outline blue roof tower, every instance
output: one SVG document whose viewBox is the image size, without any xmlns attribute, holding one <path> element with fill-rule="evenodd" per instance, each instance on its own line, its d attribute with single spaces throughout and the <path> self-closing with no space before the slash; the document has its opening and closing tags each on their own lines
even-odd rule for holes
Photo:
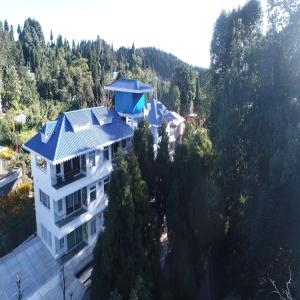
<svg viewBox="0 0 300 300">
<path fill-rule="evenodd" d="M 153 92 L 153 88 L 138 80 L 135 80 L 122 78 L 117 80 L 110 84 L 105 86 L 106 90 L 114 91 L 115 97 L 115 108 L 116 112 L 123 114 L 130 115 L 134 115 L 143 113 L 145 104 L 145 93 Z"/>
</svg>

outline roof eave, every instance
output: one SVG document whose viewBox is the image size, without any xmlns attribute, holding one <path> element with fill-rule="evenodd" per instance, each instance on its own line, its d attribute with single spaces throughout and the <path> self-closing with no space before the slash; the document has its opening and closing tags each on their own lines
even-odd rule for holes
<svg viewBox="0 0 300 300">
<path fill-rule="evenodd" d="M 104 86 L 105 91 L 106 90 L 115 91 L 131 93 L 141 94 L 146 93 L 150 93 L 154 91 L 154 89 L 152 88 L 147 88 L 139 90 L 133 89 L 129 89 L 116 87 L 108 86 Z"/>
<path fill-rule="evenodd" d="M 86 154 L 93 151 L 98 150 L 102 148 L 110 145 L 116 142 L 118 142 L 124 139 L 125 139 L 129 138 L 133 136 L 133 132 L 130 134 L 117 139 L 109 141 L 109 142 L 99 145 L 96 147 L 71 155 L 58 159 L 53 160 L 52 162 L 53 164 L 57 164 L 67 160 L 69 160 L 73 158 L 81 155 Z"/>
</svg>

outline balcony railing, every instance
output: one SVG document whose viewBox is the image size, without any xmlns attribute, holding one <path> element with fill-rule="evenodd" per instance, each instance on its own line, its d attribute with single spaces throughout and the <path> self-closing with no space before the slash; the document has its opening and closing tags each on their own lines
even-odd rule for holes
<svg viewBox="0 0 300 300">
<path fill-rule="evenodd" d="M 55 180 L 56 183 L 52 186 L 57 189 L 58 189 L 63 187 L 86 176 L 86 174 L 83 170 L 79 169 L 76 169 L 68 172 L 66 172 L 62 175 L 56 175 Z"/>
<path fill-rule="evenodd" d="M 87 211 L 88 210 L 83 207 L 82 207 L 71 213 L 73 214 L 68 215 L 58 216 L 55 212 L 55 224 L 60 228 L 65 225 L 72 221 L 82 214 L 86 213 Z"/>
</svg>

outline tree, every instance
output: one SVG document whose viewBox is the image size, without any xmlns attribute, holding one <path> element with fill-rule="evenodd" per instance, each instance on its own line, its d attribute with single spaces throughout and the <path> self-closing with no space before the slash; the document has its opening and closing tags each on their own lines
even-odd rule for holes
<svg viewBox="0 0 300 300">
<path fill-rule="evenodd" d="M 35 214 L 33 204 L 33 198 L 29 194 L 32 189 L 32 185 L 28 182 L 19 185 L 17 189 L 9 194 L 2 197 L 0 197 L 0 221 L 3 226 L 1 226 L 0 233 L 1 238 L 0 241 L 0 255 L 2 256 L 6 254 L 17 246 L 35 232 Z M 20 219 L 24 220 L 21 224 L 19 221 Z"/>
<path fill-rule="evenodd" d="M 22 287 L 22 277 L 21 273 L 18 272 L 16 276 L 16 283 L 18 291 L 18 300 L 22 300 L 23 299 L 24 289 Z"/>
<path fill-rule="evenodd" d="M 147 262 L 147 257 L 149 253 L 147 246 L 149 242 L 147 218 L 149 207 L 149 198 L 148 198 L 145 184 L 142 180 L 134 156 L 131 155 L 127 161 L 123 155 L 117 158 L 116 167 L 111 176 L 111 180 L 108 190 L 109 203 L 105 215 L 105 232 L 99 236 L 94 252 L 94 268 L 92 276 L 92 285 L 91 294 L 93 298 L 99 297 L 107 300 L 110 295 L 117 298 L 116 291 L 127 300 L 139 276 L 150 278 Z"/>
<path fill-rule="evenodd" d="M 154 196 L 155 192 L 155 187 L 154 182 L 155 184 L 154 176 L 155 176 L 153 168 L 154 163 L 153 142 L 153 137 L 149 128 L 148 122 L 144 120 L 139 122 L 137 129 L 134 131 L 133 142 L 133 146 L 134 152 L 137 158 L 139 163 L 139 167 L 141 171 L 142 177 L 146 182 L 151 196 Z"/>
<path fill-rule="evenodd" d="M 212 248 L 214 244 L 222 235 L 222 207 L 219 201 L 218 190 L 215 179 L 214 168 L 214 153 L 211 142 L 206 132 L 200 129 L 191 128 L 187 138 L 185 138 L 183 144 L 176 147 L 174 161 L 171 172 L 176 175 L 167 199 L 167 211 L 166 215 L 170 253 L 167 259 L 167 285 L 173 299 L 197 299 L 200 292 L 201 283 L 206 275 L 205 266 L 211 259 Z M 185 276 L 181 277 L 184 272 Z"/>
<path fill-rule="evenodd" d="M 190 113 L 192 109 L 195 96 L 195 73 L 189 68 L 186 66 L 183 65 L 176 67 L 174 73 L 172 81 L 174 85 L 177 85 L 179 89 L 180 93 L 180 114 L 184 116 Z"/>
<path fill-rule="evenodd" d="M 8 68 L 6 74 L 4 82 L 4 88 L 5 92 L 3 96 L 4 100 L 9 108 L 12 108 L 17 109 L 19 106 L 21 94 L 21 83 L 18 76 L 16 69 L 13 66 Z"/>
<path fill-rule="evenodd" d="M 63 296 L 63 300 L 67 299 L 66 298 L 66 280 L 64 266 L 61 266 L 60 273 L 60 284 L 62 291 Z"/>
<path fill-rule="evenodd" d="M 170 163 L 169 144 L 169 140 L 168 135 L 166 131 L 166 125 L 164 122 L 160 129 L 160 142 L 159 142 L 157 154 L 155 162 L 156 172 L 156 191 L 155 200 L 157 209 L 159 226 L 160 227 L 163 225 L 167 207 L 166 206 L 166 200 L 169 193 L 170 188 L 171 184 L 171 177 L 173 177 L 170 171 Z"/>
</svg>

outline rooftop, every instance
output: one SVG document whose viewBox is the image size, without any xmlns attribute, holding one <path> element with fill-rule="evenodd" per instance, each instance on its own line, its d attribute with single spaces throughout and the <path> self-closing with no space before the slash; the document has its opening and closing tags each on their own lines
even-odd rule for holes
<svg viewBox="0 0 300 300">
<path fill-rule="evenodd" d="M 154 91 L 154 89 L 153 88 L 138 80 L 134 79 L 128 79 L 122 78 L 118 80 L 117 80 L 112 83 L 105 86 L 106 91 L 107 90 L 123 92 L 134 93 L 149 93 Z"/>
<path fill-rule="evenodd" d="M 178 125 L 185 120 L 185 119 L 175 112 L 170 111 L 160 102 L 155 99 L 151 99 L 149 103 L 147 104 L 147 108 L 149 112 L 148 115 L 148 121 L 150 125 L 158 126 L 162 126 L 163 122 L 169 123 L 171 122 L 173 123 L 177 126 Z"/>
<path fill-rule="evenodd" d="M 95 107 L 62 113 L 55 121 L 50 121 L 45 124 L 38 133 L 22 146 L 27 150 L 36 152 L 47 159 L 56 163 L 68 158 L 92 151 L 104 145 L 129 137 L 133 135 L 133 131 L 130 126 L 124 123 L 115 111 L 110 111 L 105 107 Z"/>
<path fill-rule="evenodd" d="M 0 276 L 0 299 L 6 300 L 13 299 L 17 299 L 17 292 L 16 279 L 17 273 L 21 273 L 21 283 L 24 293 L 24 299 L 35 299 L 39 300 L 62 299 L 62 290 L 60 286 L 60 264 L 51 255 L 49 251 L 38 237 L 34 237 L 29 239 L 5 256 L 0 259 L 0 274 L 5 276 Z M 74 275 L 71 261 L 65 268 L 66 281 L 68 282 L 66 294 L 67 296 L 71 290 L 74 296 L 73 299 L 81 299 L 85 293 L 86 289 Z"/>
</svg>

